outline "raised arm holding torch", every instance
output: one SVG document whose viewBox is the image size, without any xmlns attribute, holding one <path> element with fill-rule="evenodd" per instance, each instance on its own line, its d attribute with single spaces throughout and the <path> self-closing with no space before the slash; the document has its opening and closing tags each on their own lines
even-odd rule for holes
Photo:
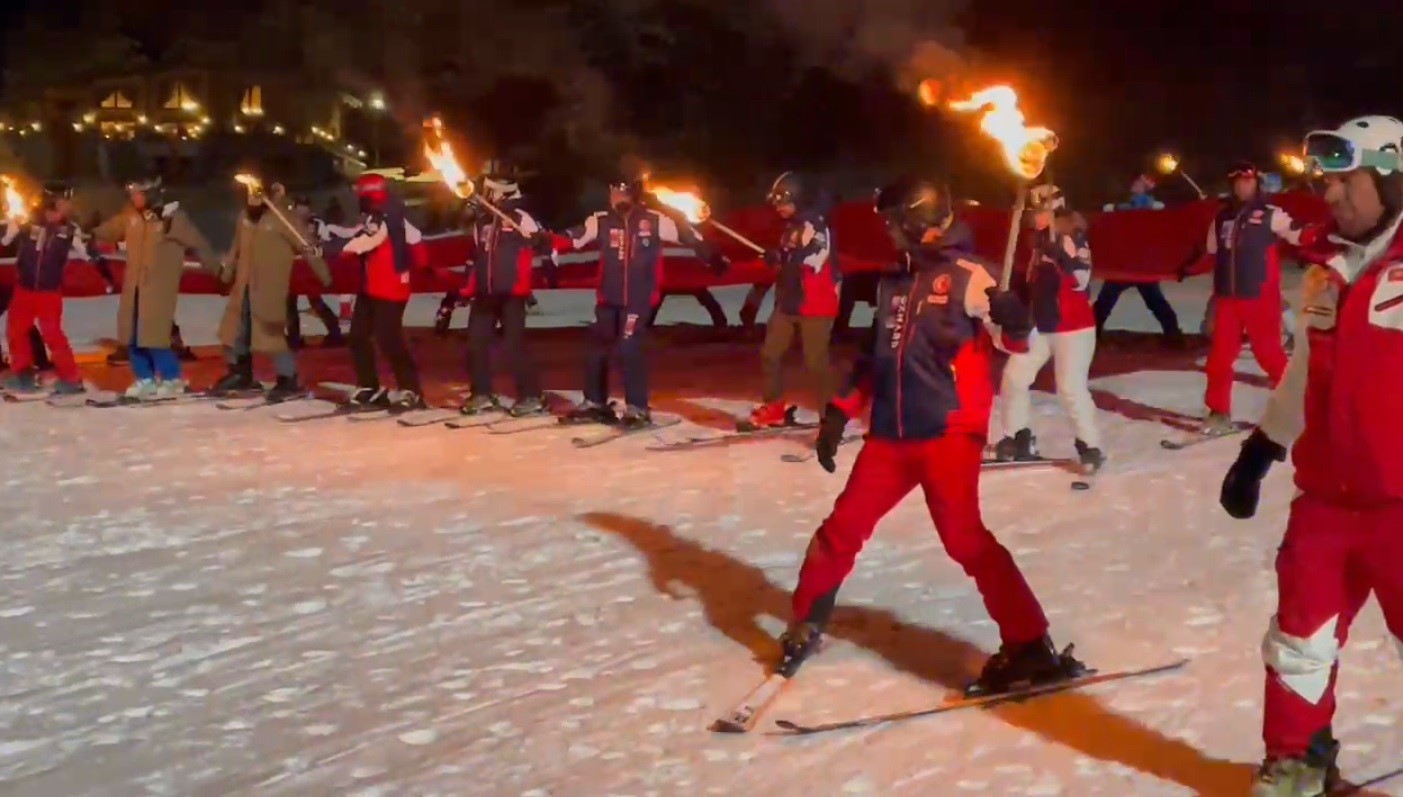
<svg viewBox="0 0 1403 797">
<path fill-rule="evenodd" d="M 764 248 L 731 228 L 715 220 L 707 203 L 694 194 L 676 191 L 663 187 L 651 188 L 651 193 L 663 204 L 681 213 L 694 224 L 706 223 L 758 254 L 764 255 Z"/>
<path fill-rule="evenodd" d="M 459 198 L 474 202 L 495 215 L 502 223 L 515 232 L 525 234 L 511 217 L 489 200 L 477 193 L 475 186 L 456 159 L 451 146 L 444 136 L 444 131 L 441 119 L 434 117 L 424 122 L 425 138 L 424 151 L 426 157 L 445 185 Z"/>
<path fill-rule="evenodd" d="M 1199 185 L 1192 179 L 1190 175 L 1180 169 L 1180 163 L 1177 157 L 1169 153 L 1164 153 L 1159 156 L 1156 163 L 1158 170 L 1163 174 L 1167 176 L 1177 173 L 1189 184 L 1201 199 L 1206 198 L 1206 194 Z"/>
<path fill-rule="evenodd" d="M 264 197 L 264 203 L 268 209 L 287 229 L 296 239 L 305 251 L 315 251 L 316 247 L 309 243 L 300 228 L 292 223 L 283 213 L 265 190 L 261 180 L 250 174 L 242 173 L 235 176 L 235 181 L 246 187 L 252 195 Z"/>
</svg>

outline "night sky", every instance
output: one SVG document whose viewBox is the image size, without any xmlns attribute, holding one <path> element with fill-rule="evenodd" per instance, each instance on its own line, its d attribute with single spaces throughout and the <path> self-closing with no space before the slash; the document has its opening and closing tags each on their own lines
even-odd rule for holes
<svg viewBox="0 0 1403 797">
<path fill-rule="evenodd" d="M 1403 114 L 1403 47 L 1403 3 L 1398 0 L 1356 0 L 1327 4 L 1290 0 L 1216 0 L 1210 3 L 1124 2 L 1109 0 L 1065 0 L 1049 3 L 1019 0 L 975 1 L 959 21 L 968 42 L 983 51 L 1025 94 L 1030 119 L 1055 128 L 1065 144 L 1056 161 L 1061 172 L 1082 172 L 1066 178 L 1098 193 L 1150 165 L 1153 152 L 1166 147 L 1184 155 L 1185 167 L 1210 182 L 1233 160 L 1246 157 L 1270 166 L 1276 152 L 1295 143 L 1306 130 L 1364 112 Z M 27 7 L 79 9 L 85 0 L 8 0 L 0 4 L 0 25 L 7 25 Z M 833 114 L 850 112 L 846 106 L 831 108 Z M 217 13 L 233 13 L 222 5 Z"/>
</svg>

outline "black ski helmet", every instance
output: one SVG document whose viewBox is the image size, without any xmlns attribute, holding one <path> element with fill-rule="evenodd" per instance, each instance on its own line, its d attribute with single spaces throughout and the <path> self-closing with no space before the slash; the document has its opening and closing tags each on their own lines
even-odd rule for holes
<svg viewBox="0 0 1403 797">
<path fill-rule="evenodd" d="M 933 229 L 943 234 L 955 220 L 947 193 L 931 181 L 908 176 L 899 179 L 877 190 L 875 196 L 874 209 L 882 217 L 895 244 L 904 249 L 922 242 Z"/>
<path fill-rule="evenodd" d="M 140 193 L 144 195 L 147 208 L 154 209 L 164 205 L 164 188 L 160 177 L 138 180 L 127 183 L 125 187 L 128 194 Z"/>
<path fill-rule="evenodd" d="M 787 204 L 793 204 L 797 209 L 803 206 L 807 199 L 807 182 L 802 175 L 793 171 L 786 171 L 777 177 L 768 192 L 766 201 L 773 207 L 777 207 Z"/>
<path fill-rule="evenodd" d="M 611 192 L 619 192 L 625 194 L 628 198 L 625 202 L 613 204 L 616 209 L 624 210 L 636 203 L 640 202 L 644 192 L 644 179 L 637 175 L 621 171 L 609 179 L 608 186 Z"/>
<path fill-rule="evenodd" d="M 73 187 L 63 182 L 48 182 L 42 186 L 42 207 L 46 210 L 53 210 L 59 201 L 72 199 L 74 195 Z"/>
</svg>

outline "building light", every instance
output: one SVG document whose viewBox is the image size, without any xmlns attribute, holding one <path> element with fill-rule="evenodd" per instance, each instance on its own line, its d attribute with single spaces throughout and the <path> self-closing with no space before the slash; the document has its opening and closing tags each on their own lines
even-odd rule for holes
<svg viewBox="0 0 1403 797">
<path fill-rule="evenodd" d="M 386 110 L 386 104 L 382 95 L 377 92 L 377 93 L 371 95 L 368 101 L 369 107 L 373 110 L 378 112 Z"/>
<path fill-rule="evenodd" d="M 239 124 L 235 123 L 232 127 L 234 133 L 243 134 L 246 130 Z"/>
<path fill-rule="evenodd" d="M 83 124 L 80 122 L 73 122 L 72 126 L 75 132 L 82 132 L 84 128 Z"/>
<path fill-rule="evenodd" d="M 42 125 L 40 122 L 36 121 L 32 122 L 30 126 L 33 131 L 38 132 L 42 130 Z"/>
<path fill-rule="evenodd" d="M 277 135 L 285 135 L 285 128 L 281 125 L 273 125 L 272 132 Z"/>
<path fill-rule="evenodd" d="M 86 124 L 91 124 L 95 123 L 96 119 L 96 112 L 90 111 L 83 115 L 82 122 Z"/>
<path fill-rule="evenodd" d="M 139 115 L 137 118 L 137 123 L 141 125 L 145 125 L 149 122 L 147 116 L 143 115 Z"/>
</svg>

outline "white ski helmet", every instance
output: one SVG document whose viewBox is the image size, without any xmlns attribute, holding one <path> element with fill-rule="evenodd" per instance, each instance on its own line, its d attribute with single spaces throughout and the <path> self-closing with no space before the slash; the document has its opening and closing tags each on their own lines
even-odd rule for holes
<svg viewBox="0 0 1403 797">
<path fill-rule="evenodd" d="M 1374 115 L 1354 118 L 1334 130 L 1319 130 L 1311 132 L 1305 137 L 1304 154 L 1309 168 L 1320 173 L 1341 173 L 1363 168 L 1370 169 L 1382 176 L 1403 172 L 1403 122 L 1394 117 Z"/>
</svg>

